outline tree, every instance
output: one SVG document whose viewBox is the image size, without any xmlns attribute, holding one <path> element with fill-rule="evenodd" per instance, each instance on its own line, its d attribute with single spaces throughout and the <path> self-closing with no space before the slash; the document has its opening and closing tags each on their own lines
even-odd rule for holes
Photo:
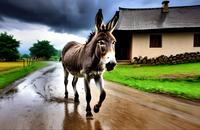
<svg viewBox="0 0 200 130">
<path fill-rule="evenodd" d="M 19 56 L 19 51 L 16 49 L 20 46 L 20 42 L 16 40 L 13 36 L 14 35 L 8 35 L 5 31 L 4 33 L 0 33 L 0 60 L 13 61 L 14 61 L 19 58 L 20 54 Z"/>
<path fill-rule="evenodd" d="M 59 61 L 61 54 L 61 50 L 57 50 L 55 54 L 56 55 L 51 56 L 49 60 L 54 61 Z"/>
<path fill-rule="evenodd" d="M 30 55 L 26 54 L 24 54 L 20 56 L 22 57 L 20 58 L 30 58 Z"/>
<path fill-rule="evenodd" d="M 39 41 L 38 39 L 37 43 L 34 43 L 33 47 L 32 47 L 28 50 L 30 50 L 30 55 L 33 57 L 39 58 L 43 58 L 48 60 L 51 56 L 55 55 L 57 51 L 53 46 L 49 44 L 50 42 L 46 40 Z"/>
</svg>

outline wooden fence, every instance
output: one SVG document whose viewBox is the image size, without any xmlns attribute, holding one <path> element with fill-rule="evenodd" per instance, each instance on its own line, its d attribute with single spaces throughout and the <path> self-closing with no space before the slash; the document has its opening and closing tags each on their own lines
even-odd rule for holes
<svg viewBox="0 0 200 130">
<path fill-rule="evenodd" d="M 24 58 L 23 60 L 22 58 L 23 67 L 31 66 L 33 64 L 38 61 L 37 59 L 33 58 Z"/>
</svg>

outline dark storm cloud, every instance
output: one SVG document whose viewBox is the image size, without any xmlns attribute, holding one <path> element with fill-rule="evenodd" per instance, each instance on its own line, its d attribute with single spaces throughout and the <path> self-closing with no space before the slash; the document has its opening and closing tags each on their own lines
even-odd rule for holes
<svg viewBox="0 0 200 130">
<path fill-rule="evenodd" d="M 2 17 L 8 17 L 32 23 L 37 23 L 46 25 L 50 26 L 53 30 L 61 32 L 74 32 L 78 31 L 91 29 L 94 25 L 94 18 L 98 8 L 104 8 L 103 12 L 105 13 L 107 12 L 110 5 L 112 5 L 111 2 L 100 2 L 97 0 L 1 0 L 0 3 L 0 20 L 2 20 Z"/>
<path fill-rule="evenodd" d="M 123 7 L 134 8 L 142 7 L 140 8 L 149 7 L 160 7 L 162 0 L 0 0 L 0 21 L 4 21 L 3 17 L 7 17 L 31 23 L 37 23 L 49 26 L 53 30 L 59 32 L 64 32 L 75 33 L 87 30 L 91 30 L 94 26 L 94 18 L 96 13 L 99 8 L 103 8 L 104 19 L 109 20 L 114 13 L 118 8 L 119 6 Z M 196 4 L 200 4 L 200 0 L 189 0 L 185 1 L 181 0 L 170 0 L 170 6 L 192 5 Z"/>
</svg>

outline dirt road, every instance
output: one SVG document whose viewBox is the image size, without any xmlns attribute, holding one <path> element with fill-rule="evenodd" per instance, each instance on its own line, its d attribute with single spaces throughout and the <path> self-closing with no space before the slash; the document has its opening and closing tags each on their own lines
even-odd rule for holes
<svg viewBox="0 0 200 130">
<path fill-rule="evenodd" d="M 80 103 L 78 104 L 74 103 L 73 98 L 73 90 L 71 84 L 69 84 L 69 99 L 65 102 L 63 98 L 64 96 L 63 71 L 60 62 L 38 71 L 28 76 L 7 94 L 1 95 L 0 102 L 0 129 L 70 129 L 68 130 L 83 129 L 87 130 L 94 129 L 102 130 L 123 129 L 158 129 L 162 130 L 171 129 L 175 130 L 182 129 L 194 130 L 200 129 L 200 104 L 194 104 L 181 102 L 174 99 L 154 94 L 145 93 L 123 86 L 108 82 L 105 83 L 107 95 L 106 99 L 101 108 L 100 112 L 97 114 L 93 112 L 94 118 L 93 120 L 87 120 L 85 117 L 85 105 L 86 107 L 85 95 L 83 87 L 83 80 L 79 79 L 77 88 L 80 96 Z M 99 92 L 93 82 L 91 82 L 92 86 L 91 87 L 92 99 L 91 106 L 93 107 L 98 100 Z M 73 79 L 70 76 L 70 81 Z"/>
</svg>

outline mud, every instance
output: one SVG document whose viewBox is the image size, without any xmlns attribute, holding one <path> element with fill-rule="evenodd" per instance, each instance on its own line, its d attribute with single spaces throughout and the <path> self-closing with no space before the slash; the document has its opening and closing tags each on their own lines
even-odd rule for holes
<svg viewBox="0 0 200 130">
<path fill-rule="evenodd" d="M 36 72 L 28 76 L 20 83 L 11 87 L 15 87 L 11 91 L 0 97 L 0 129 L 59 129 L 74 130 L 79 129 L 89 130 L 96 129 L 101 130 L 124 129 L 171 129 L 175 130 L 182 129 L 196 130 L 200 128 L 200 106 L 185 103 L 158 95 L 144 93 L 123 86 L 108 82 L 105 83 L 105 87 L 107 94 L 106 100 L 103 104 L 99 113 L 93 113 L 94 117 L 92 120 L 87 120 L 85 116 L 86 112 L 85 111 L 86 103 L 83 83 L 83 79 L 79 79 L 77 89 L 80 96 L 80 103 L 74 103 L 73 97 L 73 90 L 70 82 L 73 78 L 70 75 L 68 91 L 69 89 L 69 99 L 65 100 L 64 97 L 63 71 L 60 63 L 56 63 L 51 66 Z M 92 80 L 91 87 L 92 98 L 91 107 L 98 101 L 99 92 Z"/>
</svg>

